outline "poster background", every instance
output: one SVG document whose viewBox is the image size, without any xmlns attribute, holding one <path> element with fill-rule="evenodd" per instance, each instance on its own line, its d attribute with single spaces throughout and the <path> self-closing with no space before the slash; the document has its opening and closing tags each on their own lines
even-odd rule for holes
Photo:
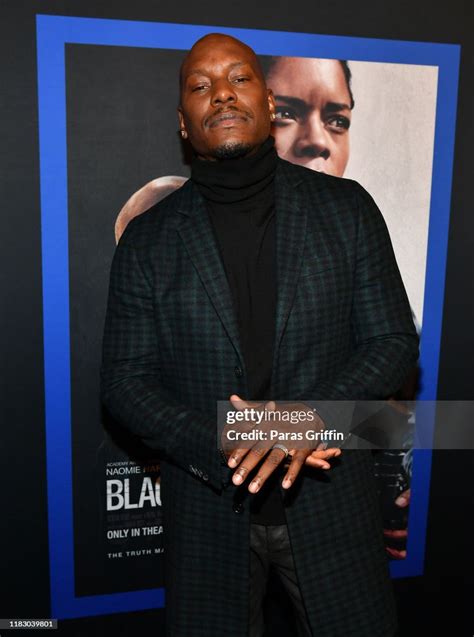
<svg viewBox="0 0 474 637">
<path fill-rule="evenodd" d="M 438 69 L 433 66 L 370 63 L 349 61 L 353 77 L 352 86 L 355 102 L 350 129 L 351 141 L 351 156 L 344 176 L 358 181 L 371 193 L 383 214 L 389 230 L 397 260 L 412 308 L 419 326 L 422 322 L 427 249 L 437 89 Z"/>
<path fill-rule="evenodd" d="M 238 12 L 212 1 L 199 4 L 161 5 L 141 0 L 130 3 L 67 2 L 44 0 L 36 2 L 5 2 L 1 9 L 2 92 L 0 125 L 2 133 L 1 164 L 1 191 L 4 219 L 0 274 L 5 311 L 1 315 L 1 347 L 4 364 L 1 409 L 3 443 L 2 466 L 9 484 L 16 484 L 5 493 L 4 510 L 8 512 L 8 522 L 1 525 L 2 546 L 6 548 L 1 561 L 9 577 L 2 579 L 1 616 L 49 616 L 49 604 L 45 446 L 41 308 L 40 241 L 36 76 L 35 12 L 176 22 L 183 19 L 187 22 L 282 29 L 410 40 L 462 43 L 460 98 L 457 119 L 456 154 L 440 375 L 439 398 L 472 398 L 473 360 L 465 354 L 473 349 L 474 302 L 469 285 L 473 277 L 472 247 L 473 225 L 470 188 L 472 133 L 471 121 L 473 64 L 471 30 L 472 4 L 461 0 L 453 0 L 448 8 L 425 1 L 380 4 L 372 0 L 339 3 L 337 11 L 326 5 L 316 7 L 295 1 L 290 14 L 276 9 L 273 2 L 241 3 Z M 424 577 L 395 582 L 402 626 L 425 631 L 435 630 L 440 620 L 449 619 L 452 632 L 472 635 L 472 558 L 468 503 L 472 501 L 472 453 L 435 453 L 431 493 L 426 567 Z M 84 619 L 61 623 L 62 634 L 103 634 L 104 626 L 130 634 L 160 627 L 161 611 L 122 616 Z"/>
<path fill-rule="evenodd" d="M 101 424 L 104 420 L 99 398 L 99 371 L 110 265 L 115 248 L 114 227 L 116 217 L 124 201 L 141 180 L 153 178 L 156 170 L 182 172 L 181 147 L 177 136 L 176 107 L 178 97 L 175 76 L 185 52 L 125 47 L 70 45 L 66 46 L 68 165 L 71 377 L 71 402 L 73 459 L 75 592 L 80 596 L 161 587 L 163 580 L 161 554 L 155 553 L 150 557 L 126 555 L 125 551 L 161 548 L 162 535 L 111 542 L 104 539 L 108 522 L 114 528 L 125 528 L 126 520 L 113 522 L 114 514 L 105 510 L 105 462 L 101 459 L 105 454 L 110 462 L 139 457 L 147 464 L 156 464 L 159 457 L 122 431 L 117 441 L 112 424 L 105 439 Z M 146 504 L 143 511 L 151 527 L 161 525 L 161 511 Z M 129 475 L 137 501 L 143 475 Z M 120 558 L 107 556 L 121 545 L 124 549 Z M 96 493 L 95 507 L 91 509 L 91 499 Z M 130 515 L 137 517 L 137 511 L 129 511 Z M 102 452 L 98 458 L 99 445 Z"/>
<path fill-rule="evenodd" d="M 37 19 L 38 41 L 38 73 L 40 128 L 42 241 L 43 253 L 43 292 L 46 412 L 48 448 L 50 536 L 53 612 L 62 617 L 115 610 L 117 603 L 122 609 L 137 610 L 162 603 L 164 589 L 121 594 L 113 598 L 87 596 L 79 600 L 73 579 L 76 557 L 73 545 L 80 545 L 82 539 L 74 534 L 78 516 L 64 516 L 62 503 L 77 500 L 70 482 L 71 465 L 66 459 L 72 442 L 70 405 L 71 381 L 70 341 L 71 337 L 68 237 L 69 193 L 65 183 L 68 177 L 66 140 L 68 120 L 64 105 L 66 89 L 64 48 L 67 43 L 133 47 L 155 49 L 159 42 L 161 47 L 173 49 L 177 39 L 183 37 L 183 48 L 189 47 L 200 37 L 216 28 L 113 20 L 103 21 L 39 15 Z M 429 318 L 422 333 L 420 359 L 422 381 L 419 397 L 431 399 L 435 393 L 438 370 L 440 327 L 446 251 L 445 233 L 448 226 L 448 206 L 451 184 L 452 139 L 454 132 L 452 122 L 457 84 L 458 47 L 426 46 L 421 43 L 391 43 L 387 41 L 370 41 L 289 33 L 229 29 L 230 33 L 253 45 L 257 53 L 346 58 L 351 57 L 370 61 L 389 60 L 400 63 L 429 62 L 439 65 L 439 95 L 436 125 L 438 144 L 445 139 L 445 151 L 434 163 L 432 204 L 430 208 L 430 242 L 426 291 L 429 302 Z M 431 453 L 416 452 L 411 488 L 411 519 L 406 561 L 392 563 L 391 574 L 420 575 L 423 568 L 428 486 L 430 473 Z M 90 468 L 82 456 L 77 466 Z"/>
<path fill-rule="evenodd" d="M 71 409 L 72 413 L 75 590 L 77 595 L 105 593 L 151 588 L 162 584 L 162 567 L 159 553 L 146 560 L 129 552 L 144 547 L 154 549 L 152 538 L 105 541 L 106 529 L 127 526 L 105 510 L 105 464 L 100 460 L 106 452 L 109 461 L 127 459 L 137 444 L 123 433 L 120 441 L 103 440 L 98 386 L 102 336 L 109 271 L 115 245 L 112 233 L 117 212 L 132 193 L 152 178 L 168 174 L 189 176 L 189 167 L 177 134 L 176 106 L 179 99 L 176 79 L 185 52 L 172 50 L 66 44 L 68 184 L 71 370 Z M 356 99 L 350 131 L 351 145 L 350 162 L 345 175 L 362 183 L 377 201 L 389 226 L 396 254 L 414 312 L 420 323 L 425 278 L 437 81 L 437 67 L 350 61 L 353 93 Z M 142 475 L 127 477 L 138 494 L 142 483 Z M 419 534 L 410 550 L 421 555 L 423 538 Z M 152 526 L 161 524 L 161 514 L 158 508 L 150 520 Z M 158 455 L 148 452 L 150 464 L 158 462 Z M 91 510 L 91 500 L 95 495 L 98 499 Z M 115 552 L 120 545 L 130 551 Z M 148 453 L 142 448 L 141 455 L 145 459 Z M 162 541 L 157 535 L 157 549 Z M 420 488 L 426 493 L 427 483 Z"/>
</svg>

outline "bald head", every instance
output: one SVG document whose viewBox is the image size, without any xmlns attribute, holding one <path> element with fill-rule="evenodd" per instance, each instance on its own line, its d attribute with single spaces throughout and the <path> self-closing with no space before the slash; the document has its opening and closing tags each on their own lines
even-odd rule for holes
<svg viewBox="0 0 474 637">
<path fill-rule="evenodd" d="M 182 136 L 188 138 L 197 154 L 205 159 L 228 159 L 249 154 L 265 141 L 270 132 L 270 124 L 274 108 L 273 97 L 266 87 L 264 76 L 255 52 L 247 45 L 233 37 L 218 33 L 207 35 L 196 42 L 187 55 L 181 67 L 180 76 L 180 103 L 178 114 Z"/>
<path fill-rule="evenodd" d="M 186 55 L 180 67 L 180 90 L 182 90 L 183 84 L 183 78 L 193 62 L 194 56 L 198 56 L 203 50 L 207 53 L 214 48 L 217 50 L 223 47 L 228 47 L 241 48 L 244 55 L 248 58 L 252 58 L 256 69 L 260 76 L 263 82 L 265 82 L 264 75 L 259 61 L 253 49 L 243 42 L 231 36 L 220 33 L 212 33 L 204 36 L 195 42 Z"/>
</svg>

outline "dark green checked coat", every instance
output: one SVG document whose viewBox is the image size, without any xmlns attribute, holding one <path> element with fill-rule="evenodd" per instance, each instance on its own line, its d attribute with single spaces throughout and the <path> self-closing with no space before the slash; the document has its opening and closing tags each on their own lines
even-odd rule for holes
<svg viewBox="0 0 474 637">
<path fill-rule="evenodd" d="M 179 190 L 130 223 L 116 251 L 112 266 L 103 351 L 102 392 L 105 405 L 116 420 L 162 454 L 162 497 L 165 532 L 166 595 L 166 634 L 173 637 L 245 637 L 248 623 L 249 523 L 248 503 L 229 481 L 229 472 L 217 451 L 216 400 L 227 400 L 232 393 L 247 395 L 245 368 L 230 294 L 204 202 L 191 180 Z M 383 398 L 396 391 L 417 359 L 417 335 L 383 219 L 371 198 L 357 183 L 324 175 L 279 160 L 275 181 L 278 298 L 272 379 L 273 399 L 337 400 Z M 297 573 L 312 629 L 317 637 L 369 637 L 393 635 L 395 619 L 370 456 L 364 451 L 346 451 L 328 474 L 307 468 L 286 496 L 286 513 Z"/>
</svg>

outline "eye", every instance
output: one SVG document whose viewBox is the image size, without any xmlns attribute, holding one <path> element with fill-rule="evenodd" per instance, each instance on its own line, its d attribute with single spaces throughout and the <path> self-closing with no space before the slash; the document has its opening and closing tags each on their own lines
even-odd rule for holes
<svg viewBox="0 0 474 637">
<path fill-rule="evenodd" d="M 295 109 L 290 107 L 284 106 L 276 106 L 275 111 L 275 123 L 280 124 L 286 121 L 297 121 L 297 113 Z"/>
<path fill-rule="evenodd" d="M 240 76 L 233 78 L 231 81 L 238 84 L 242 84 L 247 82 L 251 79 L 247 76 Z"/>
<path fill-rule="evenodd" d="M 329 130 L 333 132 L 339 133 L 343 133 L 347 131 L 350 127 L 350 119 L 345 116 L 341 115 L 333 115 L 335 116 L 328 117 L 326 121 L 326 125 Z"/>
<path fill-rule="evenodd" d="M 191 92 L 201 92 L 205 90 L 208 86 L 207 84 L 200 84 L 191 88 Z"/>
</svg>

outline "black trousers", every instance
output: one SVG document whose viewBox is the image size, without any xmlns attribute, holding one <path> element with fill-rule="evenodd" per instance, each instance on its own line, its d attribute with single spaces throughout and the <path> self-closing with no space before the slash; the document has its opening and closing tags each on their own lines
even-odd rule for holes
<svg viewBox="0 0 474 637">
<path fill-rule="evenodd" d="M 289 596 L 295 613 L 296 623 L 295 632 L 290 636 L 308 637 L 312 635 L 298 583 L 288 533 L 287 525 L 265 526 L 251 523 L 250 528 L 250 612 L 249 637 L 263 637 L 265 631 L 263 611 L 263 602 L 266 590 L 270 570 L 276 573 Z"/>
</svg>

